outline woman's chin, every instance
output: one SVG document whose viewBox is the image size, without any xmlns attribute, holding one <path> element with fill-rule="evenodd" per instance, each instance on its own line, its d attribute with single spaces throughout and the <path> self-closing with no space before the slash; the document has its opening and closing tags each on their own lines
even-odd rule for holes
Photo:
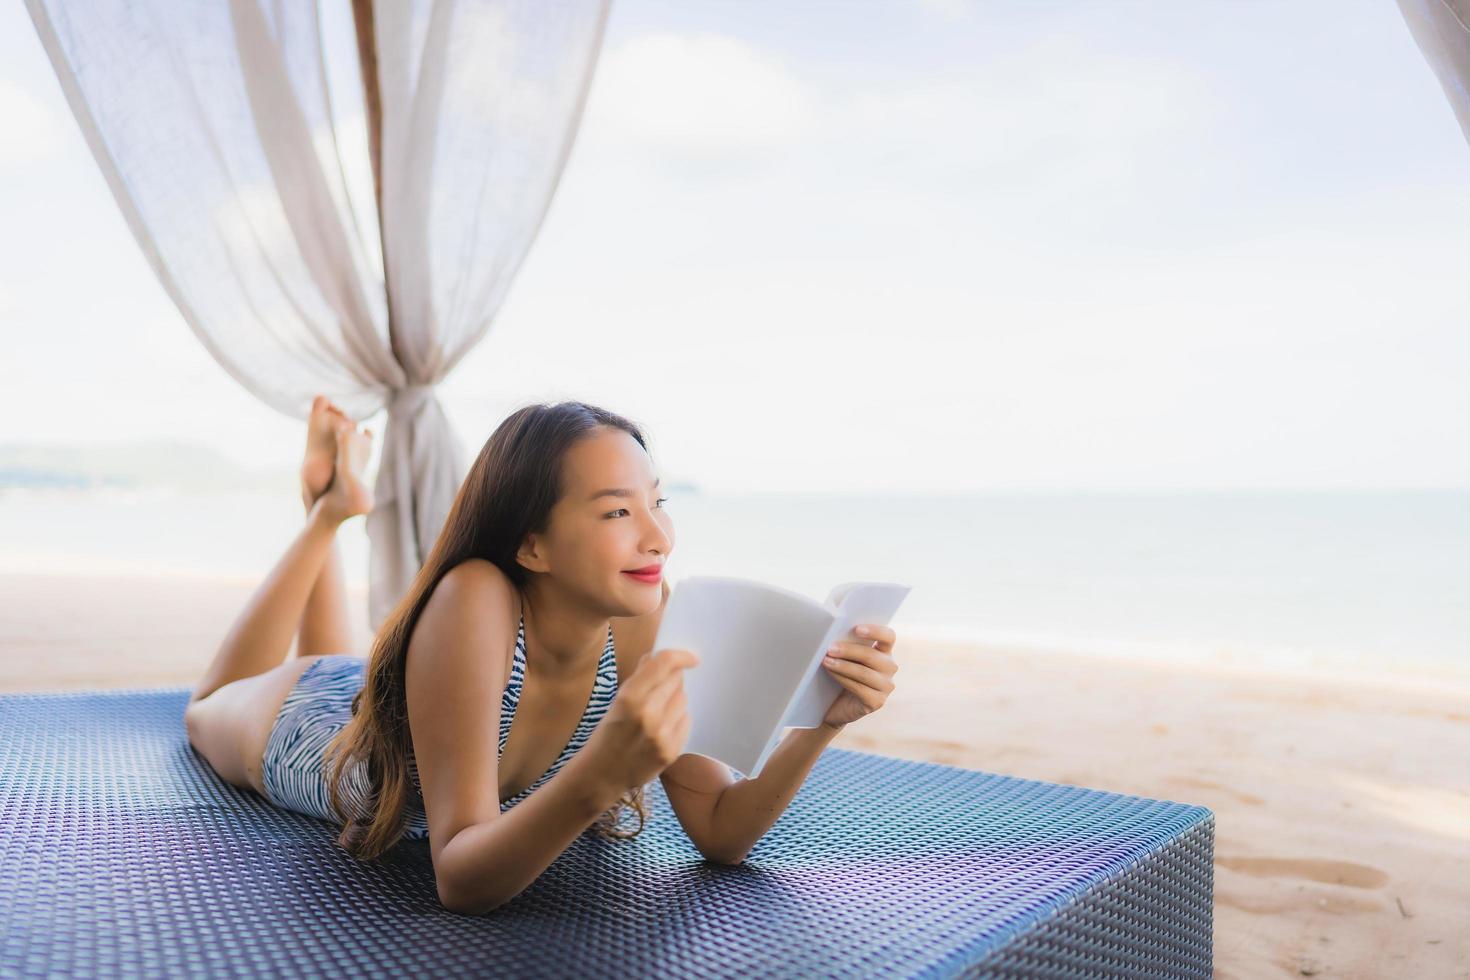
<svg viewBox="0 0 1470 980">
<path fill-rule="evenodd" d="M 627 614 L 633 616 L 644 615 L 657 610 L 662 602 L 662 581 L 640 582 L 625 574 L 619 573 L 625 581 L 622 593 L 628 606 L 632 611 Z"/>
</svg>

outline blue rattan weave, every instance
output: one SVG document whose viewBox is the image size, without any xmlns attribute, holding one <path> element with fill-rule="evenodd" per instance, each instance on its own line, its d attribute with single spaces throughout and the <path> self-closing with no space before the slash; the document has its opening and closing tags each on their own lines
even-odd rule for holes
<svg viewBox="0 0 1470 980">
<path fill-rule="evenodd" d="M 460 976 L 651 977 L 842 976 L 1000 977 L 1207 976 L 1211 974 L 1213 813 L 1205 808 L 830 748 L 786 810 L 739 867 L 706 863 L 684 836 L 656 780 L 646 790 L 652 818 L 640 837 L 617 842 L 584 833 L 527 891 L 485 917 L 450 914 L 438 904 L 426 842 L 405 842 L 381 862 L 361 864 L 336 847 L 332 825 L 282 809 L 220 780 L 188 743 L 182 720 L 187 690 L 0 694 L 0 977 L 105 976 Z"/>
</svg>

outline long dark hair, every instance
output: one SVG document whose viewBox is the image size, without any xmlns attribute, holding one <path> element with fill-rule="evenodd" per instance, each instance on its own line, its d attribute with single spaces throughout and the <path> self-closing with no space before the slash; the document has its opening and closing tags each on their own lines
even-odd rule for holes
<svg viewBox="0 0 1470 980">
<path fill-rule="evenodd" d="M 515 559 L 527 534 L 547 531 L 552 508 L 564 491 L 562 466 L 568 450 L 604 426 L 627 431 L 647 452 L 647 443 L 639 427 L 621 416 L 576 400 L 551 404 L 533 404 L 517 409 L 497 427 L 477 456 L 457 494 L 439 536 L 407 592 L 376 632 L 362 688 L 351 702 L 352 718 L 327 746 L 329 797 L 342 828 L 337 842 L 361 861 L 377 859 L 402 839 L 413 789 L 408 767 L 409 737 L 405 669 L 410 636 L 435 587 L 450 570 L 471 557 L 491 561 L 523 592 L 532 574 Z M 592 828 L 606 838 L 629 839 L 641 832 L 648 816 L 641 785 L 629 791 L 595 821 Z M 355 813 L 349 813 L 341 786 L 348 765 L 366 763 L 367 797 L 354 801 Z M 623 831 L 618 825 L 625 807 L 638 815 L 638 829 Z"/>
</svg>

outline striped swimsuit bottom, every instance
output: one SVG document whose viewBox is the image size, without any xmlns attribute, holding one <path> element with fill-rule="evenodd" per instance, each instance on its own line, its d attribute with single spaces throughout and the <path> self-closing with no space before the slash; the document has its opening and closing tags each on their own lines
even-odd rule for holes
<svg viewBox="0 0 1470 980">
<path fill-rule="evenodd" d="M 367 658 L 349 654 L 331 654 L 316 659 L 300 675 L 278 711 L 262 758 L 262 777 L 266 798 L 276 806 L 337 823 L 327 792 L 324 752 L 329 742 L 351 719 L 351 701 L 363 684 Z M 534 783 L 499 805 L 502 812 L 522 801 L 559 771 L 572 756 L 584 746 L 616 696 L 618 678 L 611 624 L 600 660 L 593 689 L 578 726 L 557 759 Z M 502 696 L 498 755 L 503 755 L 524 682 L 526 655 L 523 614 L 519 623 L 510 677 Z M 415 792 L 411 795 L 404 835 L 408 839 L 428 839 L 428 829 L 417 768 L 411 747 L 407 763 Z M 349 764 L 341 788 L 350 813 L 371 796 L 364 762 Z"/>
</svg>

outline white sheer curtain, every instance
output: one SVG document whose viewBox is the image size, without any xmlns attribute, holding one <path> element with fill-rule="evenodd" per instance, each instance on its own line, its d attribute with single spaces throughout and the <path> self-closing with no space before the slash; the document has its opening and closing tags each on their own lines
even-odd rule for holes
<svg viewBox="0 0 1470 980">
<path fill-rule="evenodd" d="M 180 3 L 175 0 L 27 0 L 29 11 L 78 123 L 138 243 L 190 328 L 232 378 L 278 411 L 305 420 L 313 393 L 325 392 L 356 418 L 388 410 L 369 532 L 370 625 L 376 629 L 413 580 L 445 517 L 469 464 L 433 389 L 486 333 L 542 221 L 573 144 L 606 22 L 608 0 L 337 0 L 336 4 L 279 0 Z M 331 37 L 332 24 L 345 24 L 344 44 Z"/>
<path fill-rule="evenodd" d="M 1470 143 L 1470 0 L 1398 0 L 1399 6 L 1413 36 L 1445 92 L 1466 138 Z"/>
</svg>

